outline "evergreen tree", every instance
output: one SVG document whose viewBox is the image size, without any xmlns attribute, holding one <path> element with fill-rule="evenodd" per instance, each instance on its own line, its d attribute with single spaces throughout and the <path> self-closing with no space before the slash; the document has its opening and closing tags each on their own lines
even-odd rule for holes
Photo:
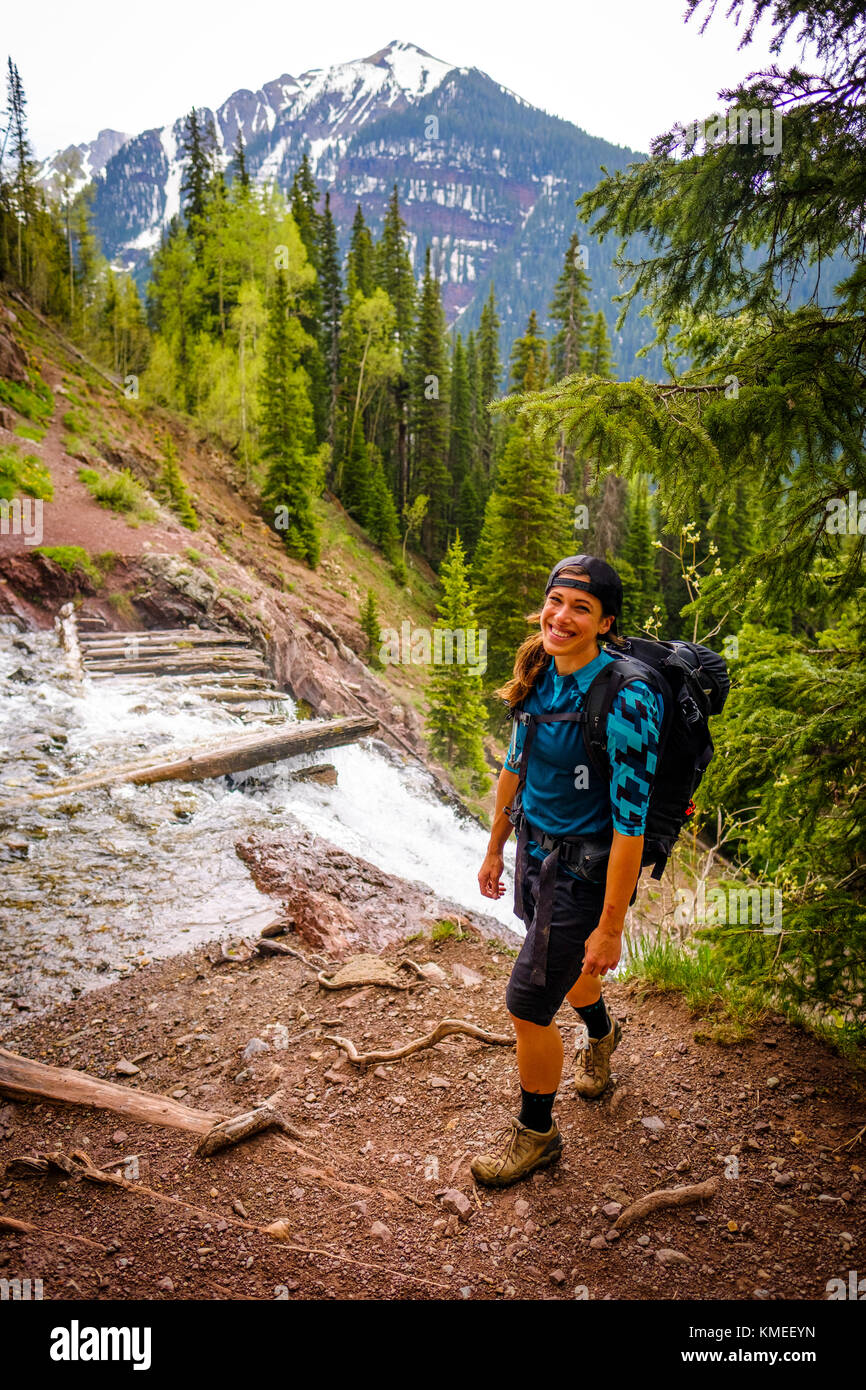
<svg viewBox="0 0 866 1390">
<path fill-rule="evenodd" d="M 478 377 L 479 389 L 476 409 L 479 422 L 479 437 L 481 466 L 485 483 L 489 485 L 495 474 L 496 452 L 501 433 L 500 422 L 491 416 L 486 407 L 497 398 L 502 372 L 499 351 L 499 337 L 500 321 L 496 311 L 493 285 L 481 313 L 478 338 Z"/>
<path fill-rule="evenodd" d="M 407 232 L 399 207 L 398 190 L 395 182 L 384 219 L 381 239 L 376 246 L 375 259 L 376 282 L 387 292 L 395 308 L 397 333 L 403 350 L 407 350 L 410 342 L 414 315 L 416 287 L 407 245 Z"/>
<path fill-rule="evenodd" d="M 17 67 L 9 56 L 7 60 L 7 138 L 11 136 L 9 143 L 13 172 L 11 187 L 13 216 L 17 231 L 15 252 L 18 283 L 27 289 L 29 284 L 31 267 L 26 255 L 27 235 L 35 215 L 35 163 L 27 130 L 26 115 L 26 97 Z"/>
<path fill-rule="evenodd" d="M 551 372 L 554 382 L 583 369 L 583 354 L 589 335 L 589 278 L 583 266 L 578 234 L 574 232 L 570 239 L 563 269 L 556 284 L 549 312 L 551 318 L 560 325 L 551 343 Z"/>
<path fill-rule="evenodd" d="M 451 501 L 451 479 L 448 467 L 448 398 L 447 361 L 445 349 L 445 324 L 438 281 L 432 273 L 429 246 L 425 258 L 425 270 L 419 293 L 417 321 L 413 345 L 412 381 L 412 471 L 410 493 L 412 499 L 422 492 L 430 498 L 422 529 L 422 540 L 425 553 L 436 564 L 445 549 L 447 524 Z"/>
<path fill-rule="evenodd" d="M 556 559 L 571 552 L 570 509 L 565 498 L 557 492 L 557 468 L 550 448 L 541 443 L 524 425 L 512 426 L 500 462 L 496 485 L 488 501 L 484 523 L 473 564 L 479 622 L 488 629 L 488 682 L 497 685 L 511 674 L 515 651 L 529 634 L 527 615 L 541 607 L 547 575 Z"/>
<path fill-rule="evenodd" d="M 582 370 L 591 375 L 599 376 L 609 379 L 614 377 L 616 369 L 613 359 L 611 345 L 604 313 L 600 309 L 593 319 L 582 364 Z"/>
<path fill-rule="evenodd" d="M 382 639 L 381 634 L 380 620 L 376 598 L 373 590 L 368 590 L 360 612 L 360 623 L 367 640 L 366 653 L 367 664 L 376 670 L 382 669 L 383 665 L 379 653 Z"/>
<path fill-rule="evenodd" d="M 159 476 L 159 487 L 162 494 L 187 528 L 191 530 L 198 530 L 199 522 L 180 471 L 177 453 L 172 434 L 166 433 L 163 444 L 164 460 L 163 467 Z"/>
<path fill-rule="evenodd" d="M 318 256 L 321 310 L 320 347 L 326 370 L 327 390 L 327 438 L 333 456 L 335 446 L 340 380 L 340 336 L 343 307 L 339 249 L 336 228 L 330 206 L 330 194 L 326 191 L 324 211 L 320 222 Z"/>
<path fill-rule="evenodd" d="M 180 146 L 185 162 L 181 185 L 182 208 L 196 248 L 200 250 L 205 233 L 207 192 L 216 168 L 217 141 L 212 115 L 203 120 L 194 106 L 185 120 Z"/>
<path fill-rule="evenodd" d="M 437 604 L 438 617 L 433 634 L 440 633 L 443 661 L 434 662 L 428 685 L 429 706 L 426 721 L 432 751 L 449 767 L 453 766 L 470 772 L 475 793 L 482 796 L 490 786 L 483 745 L 486 717 L 479 666 L 484 653 L 474 611 L 474 596 L 469 580 L 465 555 L 458 530 L 439 571 L 444 594 Z"/>
<path fill-rule="evenodd" d="M 531 310 L 524 335 L 516 340 L 513 346 L 510 361 L 510 391 L 515 392 L 523 392 L 543 390 L 547 383 L 549 363 L 547 343 L 539 329 L 535 310 Z"/>
<path fill-rule="evenodd" d="M 245 148 L 242 132 L 239 126 L 233 151 L 234 178 L 232 182 L 237 182 L 239 188 L 247 192 L 250 187 L 250 178 L 247 166 Z"/>
<path fill-rule="evenodd" d="M 470 391 L 465 352 L 461 336 L 457 335 L 454 344 L 451 368 L 450 397 L 450 419 L 448 461 L 452 480 L 454 502 L 460 497 L 464 483 L 470 472 L 473 460 L 472 447 Z M 468 497 L 464 493 L 464 506 Z"/>
<path fill-rule="evenodd" d="M 389 561 L 395 565 L 399 558 L 400 532 L 398 514 L 392 494 L 387 482 L 381 457 L 372 444 L 369 448 L 375 459 L 371 468 L 365 522 L 367 531 Z"/>
<path fill-rule="evenodd" d="M 358 204 L 352 226 L 347 264 L 347 297 L 351 300 L 357 290 L 366 298 L 371 296 L 375 283 L 375 251 L 371 235 L 363 216 L 360 204 Z"/>
<path fill-rule="evenodd" d="M 304 335 L 297 321 L 288 311 L 288 292 L 284 271 L 276 274 L 268 320 L 267 339 L 261 387 L 261 426 L 263 454 L 268 466 L 262 498 L 274 511 L 274 526 L 280 531 L 288 553 L 315 568 L 318 563 L 320 545 L 312 499 L 313 466 L 310 457 L 313 444 L 313 423 L 306 376 L 300 364 Z"/>
<path fill-rule="evenodd" d="M 649 496 L 647 475 L 640 475 L 629 487 L 630 499 L 626 534 L 621 557 L 629 566 L 630 582 L 627 588 L 624 579 L 623 630 L 628 632 L 649 631 L 653 636 L 651 624 L 654 617 L 660 625 L 664 625 L 665 614 L 658 572 L 658 553 L 654 522 Z M 660 613 L 653 613 L 657 605 Z"/>
</svg>

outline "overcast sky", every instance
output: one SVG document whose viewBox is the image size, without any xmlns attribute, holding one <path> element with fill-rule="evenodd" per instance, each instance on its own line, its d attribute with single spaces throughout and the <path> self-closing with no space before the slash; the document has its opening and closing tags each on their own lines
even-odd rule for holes
<svg viewBox="0 0 866 1390">
<path fill-rule="evenodd" d="M 699 17 L 684 25 L 685 0 L 524 0 L 477 6 L 470 0 L 433 0 L 410 6 L 403 0 L 316 0 L 245 0 L 150 0 L 145 4 L 125 4 L 112 0 L 41 0 L 37 6 L 5 6 L 1 42 L 18 67 L 27 97 L 30 136 L 39 159 L 60 147 L 91 139 L 105 126 L 131 134 L 172 121 L 195 105 L 219 106 L 237 88 L 256 88 L 278 76 L 367 56 L 396 38 L 408 41 L 455 65 L 478 67 L 537 106 L 572 121 L 590 133 L 644 151 L 651 137 L 675 123 L 710 113 L 718 90 L 768 62 L 769 25 L 747 49 L 736 50 L 742 32 L 724 15 L 726 0 L 701 38 Z"/>
</svg>

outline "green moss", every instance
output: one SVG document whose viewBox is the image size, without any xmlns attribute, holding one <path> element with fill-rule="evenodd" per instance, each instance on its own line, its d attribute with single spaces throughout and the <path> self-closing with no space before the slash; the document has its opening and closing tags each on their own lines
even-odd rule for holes
<svg viewBox="0 0 866 1390">
<path fill-rule="evenodd" d="M 53 487 L 49 471 L 34 454 L 22 455 L 14 445 L 0 446 L 0 499 L 10 500 L 21 493 L 46 501 L 53 500 Z"/>
</svg>

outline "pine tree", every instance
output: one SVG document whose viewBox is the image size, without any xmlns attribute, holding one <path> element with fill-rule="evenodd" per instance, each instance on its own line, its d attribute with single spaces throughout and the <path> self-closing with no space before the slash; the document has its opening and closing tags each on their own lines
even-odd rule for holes
<svg viewBox="0 0 866 1390">
<path fill-rule="evenodd" d="M 609 379 L 615 375 L 616 368 L 613 360 L 611 345 L 604 313 L 600 309 L 593 318 L 586 349 L 583 357 L 582 370 L 589 374 L 603 377 Z"/>
<path fill-rule="evenodd" d="M 299 362 L 303 346 L 303 333 L 296 319 L 289 315 L 285 272 L 277 271 L 268 318 L 267 339 L 260 395 L 262 450 L 268 469 L 262 493 L 263 499 L 274 511 L 274 526 L 280 531 L 288 553 L 315 568 L 318 563 L 320 544 L 311 495 L 313 471 L 310 455 L 313 444 L 313 423 L 306 376 Z"/>
<path fill-rule="evenodd" d="M 461 337 L 457 335 L 454 344 L 451 369 L 450 402 L 450 418 L 448 460 L 454 495 L 454 503 L 460 497 L 464 482 L 468 477 L 472 464 L 471 403 L 465 351 Z"/>
<path fill-rule="evenodd" d="M 487 682 L 497 685 L 511 674 L 515 652 L 530 631 L 525 618 L 541 607 L 545 582 L 555 560 L 571 552 L 570 511 L 566 498 L 557 493 L 557 473 L 552 451 L 520 423 L 512 427 L 502 455 L 495 488 L 488 501 L 484 524 L 473 563 L 479 621 L 489 630 Z"/>
<path fill-rule="evenodd" d="M 376 598 L 373 590 L 368 590 L 360 612 L 360 625 L 367 639 L 366 658 L 368 665 L 377 670 L 382 669 L 383 665 L 379 653 L 382 639 L 381 634 L 380 620 Z"/>
<path fill-rule="evenodd" d="M 416 287 L 407 245 L 407 232 L 399 207 L 398 190 L 395 182 L 384 220 L 381 238 L 375 249 L 375 267 L 376 281 L 388 294 L 395 308 L 397 330 L 402 349 L 406 351 L 410 343 L 414 316 Z"/>
<path fill-rule="evenodd" d="M 429 707 L 426 722 L 432 751 L 449 767 L 453 766 L 470 772 L 475 793 L 482 796 L 489 786 L 483 743 L 486 720 L 480 668 L 486 649 L 482 644 L 474 611 L 474 596 L 469 580 L 465 555 L 458 530 L 441 566 L 442 599 L 437 603 L 438 619 L 434 627 L 434 664 L 428 684 Z M 443 660 L 436 662 L 438 632 Z"/>
<path fill-rule="evenodd" d="M 516 340 L 513 346 L 510 361 L 510 391 L 515 392 L 542 391 L 547 383 L 549 364 L 547 343 L 539 329 L 535 310 L 531 310 L 524 335 Z"/>
<path fill-rule="evenodd" d="M 563 269 L 556 284 L 549 311 L 550 317 L 561 325 L 551 343 L 551 372 L 554 382 L 583 369 L 583 354 L 589 336 L 590 326 L 589 293 L 590 285 L 589 278 L 583 266 L 581 249 L 577 233 L 573 233 L 570 239 Z"/>
<path fill-rule="evenodd" d="M 234 177 L 233 182 L 237 182 L 239 188 L 247 192 L 250 187 L 250 178 L 247 166 L 245 148 L 242 132 L 239 126 L 233 151 Z"/>
<path fill-rule="evenodd" d="M 372 294 L 375 283 L 375 251 L 371 235 L 363 216 L 361 205 L 358 204 L 352 226 L 347 264 L 347 297 L 350 301 L 357 290 L 366 298 Z"/>
<path fill-rule="evenodd" d="M 181 184 L 181 196 L 183 211 L 199 256 L 206 228 L 206 206 L 208 189 L 216 168 L 216 135 L 212 115 L 203 120 L 194 106 L 186 118 L 180 143 L 180 148 L 185 160 L 185 164 Z"/>
<path fill-rule="evenodd" d="M 628 632 L 653 631 L 647 625 L 653 618 L 656 605 L 660 612 L 654 615 L 660 625 L 664 625 L 665 615 L 658 571 L 658 549 L 655 545 L 656 535 L 649 495 L 647 475 L 641 475 L 630 485 L 627 527 L 621 557 L 630 567 L 630 582 L 627 588 L 624 579 L 623 616 L 623 630 Z"/>
<path fill-rule="evenodd" d="M 35 164 L 26 124 L 26 97 L 17 67 L 9 56 L 7 62 L 7 136 L 11 134 L 10 155 L 13 166 L 12 191 L 12 205 L 17 226 L 16 259 L 18 283 L 27 289 L 30 281 L 30 268 L 26 254 L 27 235 L 35 213 Z"/>
<path fill-rule="evenodd" d="M 410 492 L 412 499 L 422 492 L 430 498 L 422 529 L 422 542 L 426 555 L 435 563 L 442 557 L 446 544 L 446 530 L 451 501 L 451 479 L 447 463 L 449 414 L 445 323 L 438 281 L 432 273 L 429 246 L 425 258 L 425 270 L 419 294 L 417 320 L 413 344 L 412 383 L 412 469 Z"/>
<path fill-rule="evenodd" d="M 482 309 L 478 337 L 478 374 L 479 390 L 476 407 L 479 423 L 480 459 L 485 482 L 489 485 L 495 474 L 496 453 L 501 434 L 500 422 L 491 416 L 486 407 L 497 398 L 502 372 L 499 350 L 499 337 L 500 321 L 496 311 L 494 289 L 492 284 L 489 295 Z"/>
<path fill-rule="evenodd" d="M 164 438 L 163 448 L 164 460 L 163 467 L 159 476 L 159 484 L 161 492 L 186 527 L 191 530 L 198 530 L 199 522 L 180 471 L 177 453 L 172 435 L 168 432 Z"/>
<path fill-rule="evenodd" d="M 320 221 L 318 256 L 321 307 L 320 346 L 326 370 L 327 390 L 327 439 L 333 456 L 335 447 L 340 377 L 340 338 L 343 304 L 340 269 L 340 256 L 336 228 L 330 206 L 330 194 L 326 191 L 324 211 Z"/>
<path fill-rule="evenodd" d="M 372 444 L 368 449 L 373 458 L 370 475 L 367 504 L 364 524 L 371 537 L 392 564 L 398 562 L 400 540 L 399 519 L 394 500 L 386 479 L 381 455 Z"/>
</svg>

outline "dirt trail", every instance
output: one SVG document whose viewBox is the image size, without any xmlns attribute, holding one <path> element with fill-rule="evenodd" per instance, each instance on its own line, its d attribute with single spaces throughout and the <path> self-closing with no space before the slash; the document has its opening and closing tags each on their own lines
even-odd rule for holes
<svg viewBox="0 0 866 1390">
<path fill-rule="evenodd" d="M 24 1054 L 116 1079 L 120 1059 L 141 1068 L 129 1082 L 213 1110 L 245 1109 L 278 1091 L 282 1113 L 311 1135 L 296 1153 L 269 1133 L 207 1160 L 194 1157 L 189 1137 L 66 1106 L 0 1102 L 0 1164 L 27 1152 L 84 1149 L 97 1166 L 124 1164 L 142 1185 L 205 1209 L 204 1217 L 147 1195 L 94 1186 L 77 1177 L 0 1177 L 0 1215 L 32 1222 L 42 1234 L 0 1234 L 0 1276 L 42 1278 L 46 1299 L 457 1299 L 826 1299 L 827 1281 L 864 1266 L 862 1139 L 856 1137 L 866 1118 L 863 1079 L 824 1046 L 778 1020 L 735 1049 L 694 1042 L 694 1024 L 681 1001 L 638 997 L 616 982 L 605 993 L 625 1027 L 611 1089 L 596 1103 L 573 1097 L 568 1070 L 555 1107 L 566 1148 L 560 1164 L 502 1192 L 475 1187 L 467 1164 L 513 1112 L 517 1088 L 513 1050 L 455 1036 L 396 1063 L 359 1073 L 323 1035 L 338 1032 L 365 1049 L 403 1044 L 449 1016 L 508 1032 L 503 993 L 512 960 L 497 942 L 422 938 L 382 953 L 437 964 L 445 977 L 401 994 L 376 987 L 329 993 L 299 961 L 283 956 L 213 967 L 204 951 L 154 965 L 43 1017 L 23 1021 L 3 1042 Z M 719 1195 L 703 1206 L 656 1213 L 609 1241 L 616 1208 L 654 1189 L 699 1181 L 720 1175 Z M 238 1217 L 260 1225 L 286 1218 L 287 1245 L 247 1228 Z M 559 1014 L 569 1061 L 576 1029 L 567 1004 Z M 464 1215 L 448 1210 L 447 1187 L 467 1197 Z M 481 983 L 460 984 L 454 966 L 475 972 Z M 253 1037 L 269 1046 L 243 1059 Z"/>
</svg>

